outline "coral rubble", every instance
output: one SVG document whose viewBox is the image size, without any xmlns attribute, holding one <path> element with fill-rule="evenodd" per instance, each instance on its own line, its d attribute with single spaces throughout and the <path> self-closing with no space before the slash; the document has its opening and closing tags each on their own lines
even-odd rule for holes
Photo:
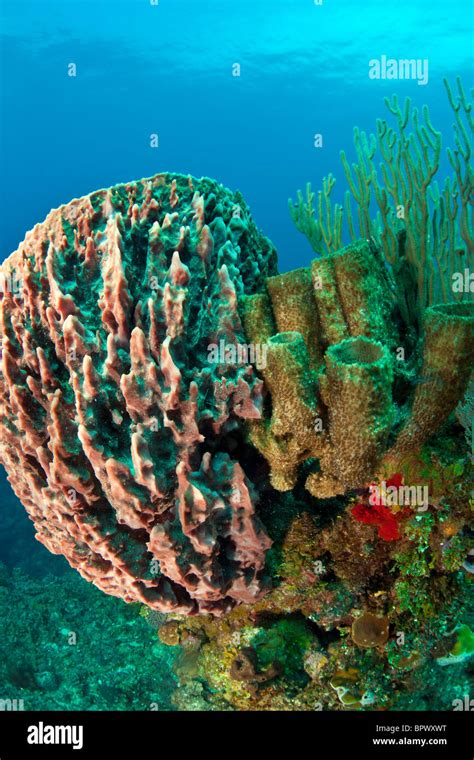
<svg viewBox="0 0 474 760">
<path fill-rule="evenodd" d="M 41 578 L 35 577 L 25 560 L 25 570 L 17 568 L 10 570 L 0 562 L 0 617 L 2 621 L 2 634 L 0 642 L 0 710 L 93 710 L 175 710 L 170 698 L 177 685 L 177 675 L 172 671 L 177 652 L 157 641 L 146 622 L 139 614 L 139 605 L 123 605 L 119 600 L 106 596 L 71 571 L 60 577 L 49 574 Z"/>
</svg>

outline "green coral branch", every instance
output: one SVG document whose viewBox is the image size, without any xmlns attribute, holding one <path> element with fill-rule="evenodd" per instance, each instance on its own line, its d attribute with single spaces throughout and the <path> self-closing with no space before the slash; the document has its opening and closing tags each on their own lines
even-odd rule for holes
<svg viewBox="0 0 474 760">
<path fill-rule="evenodd" d="M 308 183 L 305 199 L 298 191 L 296 206 L 289 200 L 291 216 L 297 227 L 307 237 L 317 255 L 325 255 L 358 238 L 375 238 L 393 272 L 401 294 L 402 312 L 407 323 L 419 329 L 425 308 L 430 304 L 452 300 L 457 297 L 452 288 L 453 274 L 464 269 L 474 251 L 473 232 L 473 205 L 474 182 L 471 161 L 472 150 L 473 110 L 458 77 L 455 90 L 444 80 L 450 105 L 454 114 L 454 148 L 448 148 L 447 155 L 453 171 L 440 189 L 436 179 L 440 164 L 442 144 L 441 133 L 433 126 L 427 105 L 419 111 L 407 97 L 402 105 L 396 95 L 385 99 L 385 104 L 396 124 L 392 128 L 385 119 L 377 119 L 375 134 L 367 134 L 355 127 L 353 140 L 357 160 L 351 164 L 343 150 L 340 155 L 347 186 L 342 207 L 330 198 L 336 182 L 332 174 L 323 179 L 323 187 L 316 196 Z M 378 211 L 373 217 L 374 205 Z"/>
<path fill-rule="evenodd" d="M 301 191 L 297 192 L 296 205 L 289 199 L 289 208 L 291 217 L 297 229 L 305 235 L 315 253 L 319 255 L 336 250 L 342 246 L 342 232 L 343 210 L 342 206 L 338 204 L 332 204 L 330 198 L 335 182 L 333 175 L 329 174 L 323 181 L 323 189 L 318 192 L 317 203 L 318 216 L 316 218 L 314 205 L 315 195 L 309 182 L 306 187 L 306 197 Z"/>
</svg>

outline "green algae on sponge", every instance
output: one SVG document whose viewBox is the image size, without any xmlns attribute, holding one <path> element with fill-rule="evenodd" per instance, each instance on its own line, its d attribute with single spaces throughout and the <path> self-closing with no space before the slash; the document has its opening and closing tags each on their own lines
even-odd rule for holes
<svg viewBox="0 0 474 760">
<path fill-rule="evenodd" d="M 324 257 L 314 259 L 311 266 L 317 313 L 313 320 L 319 319 L 322 331 L 320 340 L 327 345 L 335 344 L 348 337 L 363 336 L 387 343 L 393 344 L 395 336 L 393 316 L 396 304 L 393 283 L 377 248 L 368 241 L 361 240 Z"/>
<path fill-rule="evenodd" d="M 265 344 L 277 331 L 275 324 L 270 300 L 267 293 L 265 292 L 242 296 L 239 300 L 240 310 L 245 331 L 247 338 L 255 344 Z"/>
</svg>

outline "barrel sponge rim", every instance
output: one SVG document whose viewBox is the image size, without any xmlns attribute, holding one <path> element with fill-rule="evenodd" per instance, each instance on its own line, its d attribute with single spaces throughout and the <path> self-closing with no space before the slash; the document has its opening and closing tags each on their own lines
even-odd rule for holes
<svg viewBox="0 0 474 760">
<path fill-rule="evenodd" d="M 383 364 L 389 360 L 389 355 L 386 348 L 378 341 L 373 340 L 363 336 L 354 337 L 348 338 L 328 348 L 327 354 L 337 363 L 343 365 L 351 365 L 374 366 Z"/>
</svg>

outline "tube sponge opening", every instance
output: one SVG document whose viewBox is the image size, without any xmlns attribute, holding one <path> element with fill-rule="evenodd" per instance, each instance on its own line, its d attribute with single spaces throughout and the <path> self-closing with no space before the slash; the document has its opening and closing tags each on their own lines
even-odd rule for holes
<svg viewBox="0 0 474 760">
<path fill-rule="evenodd" d="M 383 347 L 379 344 L 361 337 L 362 338 L 348 339 L 330 348 L 327 352 L 333 355 L 336 360 L 342 364 L 375 364 L 381 360 L 384 356 Z"/>
<path fill-rule="evenodd" d="M 287 332 L 279 333 L 269 339 L 269 344 L 293 344 L 296 348 L 299 344 L 302 348 L 301 342 L 302 338 L 301 334 L 297 332 L 292 331 Z"/>
<path fill-rule="evenodd" d="M 451 317 L 457 319 L 463 319 L 472 320 L 474 317 L 474 302 L 449 302 L 451 303 L 437 304 L 432 306 L 428 309 L 432 313 L 438 313 L 447 317 Z"/>
<path fill-rule="evenodd" d="M 342 484 L 341 492 L 370 478 L 385 447 L 393 421 L 392 384 L 393 378 L 392 361 L 389 350 L 379 342 L 363 337 L 347 339 L 329 348 L 325 356 L 327 371 L 322 386 L 323 398 L 328 408 L 330 448 L 322 458 L 322 470 Z M 314 476 L 308 485 L 316 495 L 318 488 L 318 477 Z"/>
</svg>

